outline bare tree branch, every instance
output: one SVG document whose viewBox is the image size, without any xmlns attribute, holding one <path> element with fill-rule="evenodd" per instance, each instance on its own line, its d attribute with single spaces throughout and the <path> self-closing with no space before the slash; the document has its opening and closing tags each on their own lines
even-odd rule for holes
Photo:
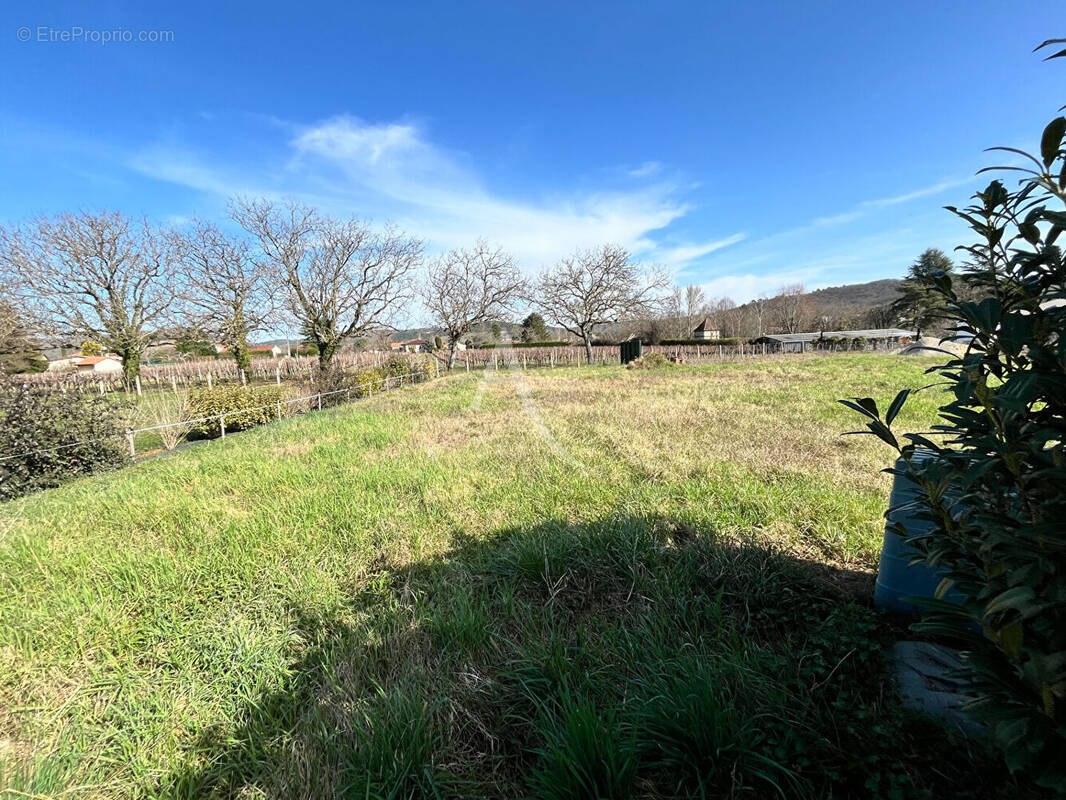
<svg viewBox="0 0 1066 800">
<path fill-rule="evenodd" d="M 662 304 L 660 294 L 670 285 L 666 276 L 658 273 L 645 275 L 626 249 L 616 245 L 607 244 L 595 249 L 580 251 L 544 271 L 539 277 L 532 302 L 552 321 L 583 341 L 588 361 L 592 360 L 592 336 L 596 327 L 655 313 Z"/>
<path fill-rule="evenodd" d="M 493 249 L 483 240 L 479 240 L 471 250 L 457 249 L 440 256 L 430 264 L 427 277 L 420 289 L 421 297 L 435 324 L 444 329 L 448 344 L 447 370 L 453 369 L 459 340 L 476 326 L 499 318 L 510 310 L 525 290 L 525 283 L 512 257 L 498 247 Z"/>
<path fill-rule="evenodd" d="M 92 338 L 122 357 L 126 384 L 132 383 L 139 372 L 141 358 L 157 328 L 162 325 L 172 311 L 177 254 L 173 235 L 152 227 L 146 220 L 138 224 L 118 212 L 81 213 L 39 219 L 21 228 L 0 229 L 0 260 L 5 271 L 11 275 L 20 297 L 60 335 Z"/>
<path fill-rule="evenodd" d="M 190 231 L 180 236 L 181 261 L 184 285 L 181 297 L 185 302 L 194 327 L 228 347 L 240 369 L 247 370 L 250 365 L 249 336 L 255 332 L 265 330 L 274 311 L 267 274 L 256 262 L 245 240 L 225 234 L 213 224 L 196 220 Z"/>
<path fill-rule="evenodd" d="M 230 214 L 257 242 L 261 251 L 260 265 L 280 285 L 286 287 L 285 308 L 303 334 L 318 346 L 320 366 L 325 369 L 345 339 L 389 324 L 389 317 L 413 297 L 411 278 L 422 259 L 422 243 L 390 227 L 379 233 L 358 220 L 337 220 L 295 203 L 280 205 L 267 200 L 237 199 L 231 202 Z"/>
</svg>

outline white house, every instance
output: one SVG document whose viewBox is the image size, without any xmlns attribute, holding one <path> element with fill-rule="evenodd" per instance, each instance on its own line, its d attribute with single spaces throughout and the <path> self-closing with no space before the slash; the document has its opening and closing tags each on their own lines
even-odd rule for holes
<svg viewBox="0 0 1066 800">
<path fill-rule="evenodd" d="M 83 356 L 75 360 L 73 365 L 78 373 L 110 373 L 121 372 L 122 368 L 122 360 L 118 356 L 109 354 L 104 356 Z"/>
<path fill-rule="evenodd" d="M 719 330 L 714 328 L 710 317 L 705 317 L 700 323 L 692 332 L 692 339 L 702 339 L 711 340 L 721 338 Z"/>
</svg>

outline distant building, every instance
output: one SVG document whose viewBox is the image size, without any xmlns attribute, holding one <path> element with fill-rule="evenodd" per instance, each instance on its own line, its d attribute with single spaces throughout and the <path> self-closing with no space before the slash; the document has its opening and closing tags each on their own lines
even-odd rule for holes
<svg viewBox="0 0 1066 800">
<path fill-rule="evenodd" d="M 915 339 L 915 332 L 896 328 L 841 331 L 830 331 L 788 334 L 779 334 L 765 335 L 755 340 L 756 344 L 766 345 L 769 352 L 796 353 L 814 350 L 817 342 L 822 339 L 841 339 L 852 340 L 861 339 L 880 349 L 906 344 Z"/>
<path fill-rule="evenodd" d="M 47 369 L 51 371 L 87 373 L 107 373 L 122 372 L 122 359 L 114 353 L 102 356 L 90 356 L 78 355 L 55 359 L 49 362 Z"/>
<path fill-rule="evenodd" d="M 122 359 L 116 355 L 109 354 L 102 356 L 86 356 L 79 359 L 75 365 L 76 368 L 79 373 L 113 373 L 122 371 Z"/>
<path fill-rule="evenodd" d="M 704 339 L 711 340 L 721 338 L 719 330 L 713 327 L 713 323 L 710 317 L 705 317 L 692 332 L 692 339 Z"/>
<path fill-rule="evenodd" d="M 394 352 L 405 352 L 410 353 L 429 352 L 432 348 L 432 343 L 422 338 L 415 338 L 401 342 L 394 342 L 390 344 L 390 349 Z"/>
</svg>

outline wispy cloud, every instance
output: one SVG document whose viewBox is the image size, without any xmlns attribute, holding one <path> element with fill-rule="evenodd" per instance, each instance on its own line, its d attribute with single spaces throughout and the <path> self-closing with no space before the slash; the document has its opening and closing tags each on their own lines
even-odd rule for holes
<svg viewBox="0 0 1066 800">
<path fill-rule="evenodd" d="M 631 177 L 640 178 L 653 176 L 660 173 L 664 167 L 659 161 L 646 161 L 638 167 L 627 170 L 627 174 Z"/>
<path fill-rule="evenodd" d="M 969 176 L 964 178 L 956 178 L 946 179 L 931 185 L 899 195 L 863 201 L 851 210 L 838 214 L 815 219 L 811 224 L 817 226 L 840 224 L 853 221 L 862 217 L 873 210 L 902 204 L 933 195 L 973 182 L 974 178 Z"/>
<path fill-rule="evenodd" d="M 859 281 L 899 273 L 922 247 L 943 244 L 942 225 L 923 221 L 918 230 L 907 229 L 915 210 L 906 206 L 970 182 L 973 178 L 950 178 L 910 191 L 863 201 L 844 211 L 755 239 L 742 231 L 709 231 L 701 238 L 689 199 L 694 183 L 654 160 L 635 167 L 575 176 L 575 188 L 544 192 L 496 188 L 468 155 L 435 144 L 421 124 L 407 120 L 370 123 L 351 116 L 336 116 L 306 126 L 271 118 L 248 120 L 260 145 L 249 155 L 222 134 L 217 141 L 195 147 L 207 138 L 153 144 L 135 151 L 126 162 L 141 174 L 193 189 L 220 203 L 234 194 L 300 199 L 333 213 L 394 222 L 425 239 L 432 252 L 468 244 L 481 235 L 510 249 L 528 270 L 534 270 L 570 252 L 607 241 L 623 244 L 643 260 L 667 266 L 683 282 L 702 283 L 709 293 L 744 300 L 798 281 L 812 286 Z"/>
<path fill-rule="evenodd" d="M 658 251 L 657 260 L 668 267 L 682 267 L 689 264 L 695 260 L 743 241 L 747 238 L 747 233 L 737 233 L 724 238 L 698 243 L 680 245 L 672 247 L 662 248 Z"/>
<path fill-rule="evenodd" d="M 158 145 L 140 150 L 129 162 L 140 173 L 225 197 L 236 193 L 299 197 L 334 212 L 393 221 L 427 239 L 433 250 L 467 245 L 481 235 L 510 249 L 527 268 L 534 269 L 580 247 L 588 247 L 607 241 L 622 244 L 647 260 L 660 260 L 656 234 L 684 216 L 688 209 L 678 184 L 664 180 L 629 188 L 564 192 L 544 197 L 516 198 L 491 190 L 464 157 L 433 144 L 418 125 L 408 122 L 374 124 L 341 115 L 297 130 L 286 142 L 275 164 L 249 168 L 222 164 L 178 146 Z M 665 254 L 677 265 L 723 244 L 668 249 Z M 642 169 L 647 177 L 659 170 L 649 162 Z"/>
</svg>

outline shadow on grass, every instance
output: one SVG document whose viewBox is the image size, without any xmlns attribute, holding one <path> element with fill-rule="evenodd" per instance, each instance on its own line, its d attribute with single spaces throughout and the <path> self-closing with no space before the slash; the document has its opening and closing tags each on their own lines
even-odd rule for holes
<svg viewBox="0 0 1066 800">
<path fill-rule="evenodd" d="M 553 520 L 538 526 L 505 529 L 482 541 L 455 532 L 451 550 L 437 558 L 402 567 L 382 562 L 356 580 L 347 607 L 330 620 L 289 608 L 291 624 L 306 645 L 283 692 L 251 699 L 237 724 L 211 730 L 191 746 L 190 767 L 162 779 L 155 793 L 171 797 L 503 797 L 574 798 L 768 796 L 915 796 L 928 792 L 966 798 L 1020 792 L 978 744 L 961 741 L 928 720 L 904 712 L 897 703 L 880 654 L 902 632 L 870 609 L 871 574 L 810 563 L 748 543 L 726 542 L 668 520 L 621 516 L 579 525 Z"/>
</svg>

